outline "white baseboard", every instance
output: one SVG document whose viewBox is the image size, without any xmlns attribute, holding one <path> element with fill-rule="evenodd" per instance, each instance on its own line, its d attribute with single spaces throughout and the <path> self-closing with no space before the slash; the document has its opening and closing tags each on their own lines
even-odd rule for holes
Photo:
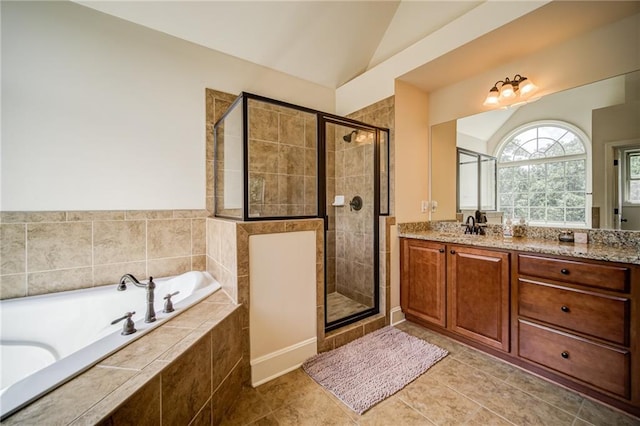
<svg viewBox="0 0 640 426">
<path fill-rule="evenodd" d="M 403 311 L 402 313 L 401 307 L 395 307 L 390 309 L 390 321 L 391 325 L 395 325 L 405 321 L 405 317 Z"/>
<path fill-rule="evenodd" d="M 256 387 L 260 385 L 298 368 L 307 359 L 312 356 L 317 354 L 317 338 L 310 339 L 257 358 L 250 361 L 252 386 Z"/>
</svg>

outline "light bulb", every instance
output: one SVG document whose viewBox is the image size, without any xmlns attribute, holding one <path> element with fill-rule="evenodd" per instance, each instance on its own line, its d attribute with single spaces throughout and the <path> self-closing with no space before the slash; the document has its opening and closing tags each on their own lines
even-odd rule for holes
<svg viewBox="0 0 640 426">
<path fill-rule="evenodd" d="M 533 84 L 531 80 L 524 78 L 520 83 L 519 88 L 521 95 L 522 96 L 531 94 L 537 90 L 537 85 Z"/>
<path fill-rule="evenodd" d="M 490 91 L 485 100 L 483 104 L 485 106 L 494 106 L 499 104 L 499 93 L 498 88 L 494 86 Z"/>
<path fill-rule="evenodd" d="M 500 90 L 500 98 L 503 99 L 511 99 L 515 97 L 515 91 L 513 85 L 509 82 L 505 82 L 502 86 Z"/>
</svg>

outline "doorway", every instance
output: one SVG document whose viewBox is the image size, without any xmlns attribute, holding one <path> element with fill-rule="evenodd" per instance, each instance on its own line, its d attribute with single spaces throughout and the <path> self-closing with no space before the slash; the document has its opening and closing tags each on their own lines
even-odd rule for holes
<svg viewBox="0 0 640 426">
<path fill-rule="evenodd" d="M 615 148 L 614 161 L 614 167 L 616 167 L 615 180 L 616 189 L 615 194 L 614 221 L 615 229 L 626 230 L 640 230 L 640 144 Z"/>
<path fill-rule="evenodd" d="M 379 312 L 379 261 L 378 254 L 380 203 L 380 147 L 381 131 L 376 128 L 323 116 L 320 124 L 325 146 L 325 248 L 325 330 L 330 331 Z"/>
</svg>

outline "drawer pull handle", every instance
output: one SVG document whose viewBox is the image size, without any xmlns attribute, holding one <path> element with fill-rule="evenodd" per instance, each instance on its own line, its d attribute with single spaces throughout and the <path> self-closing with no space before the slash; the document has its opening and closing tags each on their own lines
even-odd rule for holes
<svg viewBox="0 0 640 426">
<path fill-rule="evenodd" d="M 564 305 L 561 307 L 561 311 L 567 313 L 570 311 L 570 310 L 568 306 L 564 306 Z"/>
<path fill-rule="evenodd" d="M 569 357 L 569 353 L 565 351 L 561 353 L 561 355 L 564 359 L 568 359 Z"/>
<path fill-rule="evenodd" d="M 569 274 L 569 270 L 567 269 L 562 268 L 560 272 L 565 275 L 568 275 Z"/>
<path fill-rule="evenodd" d="M 445 251 L 445 249 L 441 248 L 439 250 L 440 253 L 444 253 Z"/>
<path fill-rule="evenodd" d="M 455 250 L 450 250 L 451 255 L 452 254 L 455 254 L 456 253 Z"/>
</svg>

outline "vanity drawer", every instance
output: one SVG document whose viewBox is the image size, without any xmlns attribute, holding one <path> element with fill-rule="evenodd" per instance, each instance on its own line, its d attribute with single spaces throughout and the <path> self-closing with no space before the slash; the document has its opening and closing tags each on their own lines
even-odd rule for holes
<svg viewBox="0 0 640 426">
<path fill-rule="evenodd" d="M 518 271 L 520 275 L 525 275 L 605 289 L 623 292 L 628 291 L 630 273 L 629 268 L 608 265 L 548 258 L 521 254 L 518 257 Z"/>
<path fill-rule="evenodd" d="M 599 388 L 628 399 L 630 395 L 630 355 L 628 351 L 613 348 L 595 343 L 588 340 L 525 321 L 519 320 L 519 345 L 518 352 L 519 356 L 585 382 Z"/>
<path fill-rule="evenodd" d="M 628 345 L 628 326 L 630 305 L 628 299 L 610 296 L 522 279 L 519 279 L 518 307 L 520 315 L 531 318 L 613 342 L 622 345 Z"/>
</svg>

